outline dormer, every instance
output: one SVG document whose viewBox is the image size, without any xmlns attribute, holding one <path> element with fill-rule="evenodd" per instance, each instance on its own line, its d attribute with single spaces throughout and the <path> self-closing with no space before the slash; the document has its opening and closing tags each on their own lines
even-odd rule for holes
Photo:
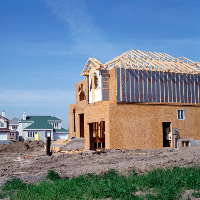
<svg viewBox="0 0 200 200">
<path fill-rule="evenodd" d="M 2 117 L 0 114 L 0 129 L 5 129 L 9 128 L 9 121 L 6 117 L 5 119 L 5 112 L 3 109 L 2 113 Z"/>
<path fill-rule="evenodd" d="M 82 76 L 86 76 L 88 81 L 88 93 L 89 97 L 88 99 L 88 103 L 94 103 L 100 101 L 109 101 L 110 99 L 109 80 L 109 71 L 107 70 L 106 69 L 103 64 L 98 61 L 97 59 L 93 58 L 89 58 L 81 74 Z"/>
</svg>

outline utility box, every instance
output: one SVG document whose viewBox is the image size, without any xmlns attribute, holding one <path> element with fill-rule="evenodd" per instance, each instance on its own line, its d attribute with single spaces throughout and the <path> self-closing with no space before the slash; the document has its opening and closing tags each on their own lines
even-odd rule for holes
<svg viewBox="0 0 200 200">
<path fill-rule="evenodd" d="M 35 134 L 35 140 L 39 140 L 39 134 Z"/>
<path fill-rule="evenodd" d="M 177 135 L 177 128 L 173 128 L 173 135 Z"/>
</svg>

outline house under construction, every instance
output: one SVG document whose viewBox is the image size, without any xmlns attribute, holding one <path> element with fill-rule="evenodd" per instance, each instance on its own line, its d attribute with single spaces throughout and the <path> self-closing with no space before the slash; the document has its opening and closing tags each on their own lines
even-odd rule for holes
<svg viewBox="0 0 200 200">
<path fill-rule="evenodd" d="M 179 147 L 196 145 L 200 145 L 200 125 L 199 121 L 200 117 L 200 63 L 192 61 L 184 57 L 176 58 L 164 53 L 160 53 L 131 50 L 103 64 L 94 58 L 89 58 L 81 74 L 85 79 L 75 84 L 75 103 L 69 106 L 69 131 L 70 137 L 85 138 L 85 149 L 100 149 L 104 148 L 109 149 L 113 148 L 128 149 L 142 149 L 171 147 L 175 148 Z"/>
</svg>

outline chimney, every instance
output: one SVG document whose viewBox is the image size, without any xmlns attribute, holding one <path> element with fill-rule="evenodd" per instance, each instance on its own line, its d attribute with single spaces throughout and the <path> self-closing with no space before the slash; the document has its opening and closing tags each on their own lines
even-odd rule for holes
<svg viewBox="0 0 200 200">
<path fill-rule="evenodd" d="M 26 114 L 24 110 L 23 116 L 23 120 L 26 120 Z"/>
<path fill-rule="evenodd" d="M 2 114 L 2 116 L 5 117 L 5 111 L 3 109 Z"/>
</svg>

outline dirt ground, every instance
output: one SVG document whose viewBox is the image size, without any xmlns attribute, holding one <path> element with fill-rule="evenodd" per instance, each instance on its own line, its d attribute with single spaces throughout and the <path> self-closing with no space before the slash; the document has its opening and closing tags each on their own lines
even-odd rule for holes
<svg viewBox="0 0 200 200">
<path fill-rule="evenodd" d="M 87 173 L 92 173 L 101 174 L 110 169 L 118 169 L 122 173 L 126 173 L 129 171 L 134 170 L 138 173 L 143 173 L 158 167 L 185 166 L 183 167 L 199 165 L 200 161 L 200 146 L 194 147 L 187 147 L 176 150 L 174 149 L 167 149 L 141 150 L 137 149 L 133 150 L 116 149 L 97 151 L 81 151 L 65 153 L 53 153 L 52 156 L 47 156 L 44 147 L 45 143 L 36 141 L 32 142 L 28 141 L 26 142 L 16 142 L 12 144 L 0 145 L 0 185 L 6 181 L 14 177 L 19 177 L 25 182 L 30 183 L 39 181 L 46 175 L 48 170 L 53 169 L 58 173 L 60 177 L 69 177 L 76 176 Z"/>
</svg>

